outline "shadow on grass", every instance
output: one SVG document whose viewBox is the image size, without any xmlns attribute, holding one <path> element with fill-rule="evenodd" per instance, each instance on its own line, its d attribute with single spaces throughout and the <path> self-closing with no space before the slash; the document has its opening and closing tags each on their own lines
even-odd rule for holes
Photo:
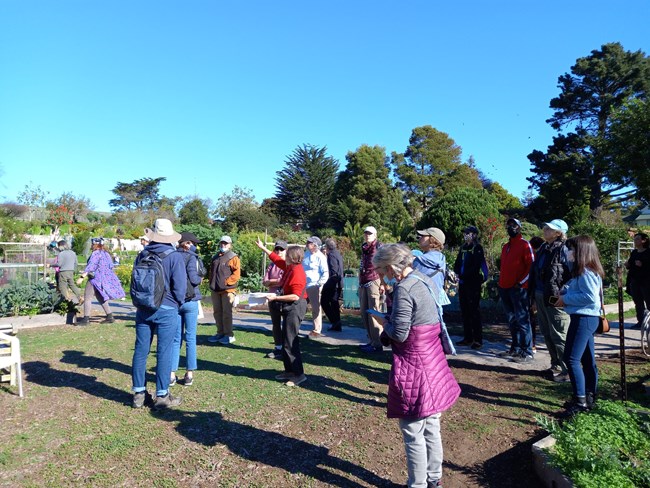
<svg viewBox="0 0 650 488">
<path fill-rule="evenodd" d="M 301 474 L 332 486 L 359 487 L 369 485 L 378 487 L 395 488 L 403 485 L 398 485 L 389 480 L 384 479 L 362 467 L 340 458 L 330 455 L 328 448 L 273 432 L 226 420 L 220 413 L 198 412 L 188 412 L 180 410 L 170 410 L 160 413 L 151 413 L 158 418 L 175 424 L 177 432 L 193 442 L 207 446 L 224 445 L 234 454 L 243 459 L 277 468 L 293 474 Z"/>
</svg>

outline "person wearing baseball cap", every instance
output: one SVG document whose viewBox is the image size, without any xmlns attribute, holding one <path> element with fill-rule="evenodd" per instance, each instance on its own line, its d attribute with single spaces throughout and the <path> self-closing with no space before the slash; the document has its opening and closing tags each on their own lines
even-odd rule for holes
<svg viewBox="0 0 650 488">
<path fill-rule="evenodd" d="M 423 254 L 416 257 L 413 263 L 413 268 L 431 278 L 436 286 L 438 294 L 438 304 L 442 306 L 450 303 L 444 289 L 445 280 L 447 272 L 446 258 L 442 252 L 446 239 L 444 232 L 440 229 L 436 227 L 430 227 L 425 229 L 416 231 L 418 244 Z M 442 308 L 440 312 L 442 318 Z"/>
<path fill-rule="evenodd" d="M 454 266 L 454 271 L 459 279 L 458 292 L 462 318 L 464 335 L 463 339 L 455 344 L 462 346 L 469 346 L 473 349 L 480 349 L 482 345 L 482 323 L 480 309 L 481 288 L 488 278 L 488 269 L 483 249 L 478 239 L 478 230 L 475 226 L 469 225 L 463 229 L 464 243 L 459 250 Z"/>
<path fill-rule="evenodd" d="M 237 284 L 241 275 L 241 264 L 240 259 L 232 250 L 232 240 L 230 236 L 225 235 L 220 238 L 219 250 L 212 260 L 209 275 L 209 282 L 213 307 L 213 313 L 217 329 L 217 334 L 208 338 L 208 342 L 228 345 L 235 342 L 233 330 L 233 311 L 237 290 Z"/>
<path fill-rule="evenodd" d="M 529 277 L 534 258 L 534 254 L 530 243 L 521 236 L 521 222 L 515 218 L 509 218 L 506 223 L 506 229 L 510 240 L 502 247 L 500 272 L 498 286 L 499 293 L 508 320 L 512 341 L 510 349 L 499 354 L 499 356 L 520 363 L 527 363 L 533 361 L 532 340 L 532 329 L 529 317 L 529 302 L 528 293 Z"/>
<path fill-rule="evenodd" d="M 564 358 L 564 353 L 567 333 L 570 321 L 570 315 L 562 308 L 556 307 L 551 304 L 560 293 L 571 277 L 571 265 L 568 260 L 568 249 L 566 245 L 568 226 L 563 219 L 555 219 L 544 224 L 542 229 L 544 241 L 536 252 L 535 260 L 532 266 L 529 286 L 537 311 L 536 317 L 551 359 L 551 367 L 548 371 L 549 378 L 556 382 L 569 382 L 568 368 Z"/>
<path fill-rule="evenodd" d="M 280 309 L 276 306 L 272 306 L 272 302 L 268 301 L 268 306 L 272 324 L 272 333 L 274 341 L 274 350 L 264 355 L 267 358 L 283 360 L 283 340 L 281 323 L 282 317 Z M 284 270 L 272 261 L 267 268 L 263 278 L 263 285 L 268 288 L 269 293 L 281 294 L 282 290 L 282 279 L 284 275 Z M 274 245 L 274 253 L 283 260 L 285 260 L 288 246 L 287 242 L 283 240 L 277 240 Z"/>
<path fill-rule="evenodd" d="M 380 277 L 376 270 L 372 261 L 378 249 L 381 245 L 377 239 L 377 229 L 373 226 L 364 227 L 359 278 L 359 299 L 362 322 L 366 330 L 370 342 L 366 344 L 361 345 L 362 352 L 369 353 L 376 353 L 384 351 L 381 343 L 380 336 L 383 331 L 383 324 L 374 315 L 367 313 L 367 310 L 381 310 L 381 296 L 384 292 L 384 288 L 380 281 Z"/>
<path fill-rule="evenodd" d="M 327 259 L 320 249 L 322 244 L 321 239 L 316 236 L 310 236 L 306 242 L 306 249 L 302 263 L 306 275 L 307 283 L 306 288 L 309 304 L 312 310 L 313 328 L 309 335 L 310 338 L 317 338 L 322 336 L 322 317 L 323 315 L 320 302 L 322 289 L 329 277 L 329 273 L 327 263 Z"/>
</svg>

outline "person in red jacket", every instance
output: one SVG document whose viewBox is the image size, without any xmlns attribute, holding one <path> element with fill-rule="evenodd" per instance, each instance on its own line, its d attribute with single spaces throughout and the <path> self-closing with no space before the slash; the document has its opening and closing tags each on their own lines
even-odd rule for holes
<svg viewBox="0 0 650 488">
<path fill-rule="evenodd" d="M 502 248 L 499 282 L 498 281 L 499 293 L 507 317 L 512 339 L 511 349 L 498 355 L 516 362 L 525 363 L 533 361 L 532 340 L 532 331 L 529 316 L 529 304 L 527 291 L 529 275 L 534 258 L 534 254 L 531 245 L 521 236 L 521 224 L 518 219 L 510 218 L 506 224 L 506 229 L 510 239 Z"/>
</svg>

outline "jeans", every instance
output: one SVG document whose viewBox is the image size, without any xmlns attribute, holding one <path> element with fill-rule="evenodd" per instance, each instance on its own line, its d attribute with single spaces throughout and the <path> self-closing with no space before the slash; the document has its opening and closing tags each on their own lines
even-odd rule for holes
<svg viewBox="0 0 650 488">
<path fill-rule="evenodd" d="M 529 307 L 527 289 L 512 287 L 514 288 L 499 288 L 499 293 L 507 318 L 512 339 L 512 344 L 511 348 L 513 351 L 532 356 L 532 332 L 529 317 Z"/>
<path fill-rule="evenodd" d="M 421 419 L 399 419 L 399 425 L 404 439 L 406 454 L 408 474 L 408 488 L 426 488 L 428 482 L 434 483 L 442 478 L 443 450 L 440 429 L 440 414 L 435 414 Z"/>
<path fill-rule="evenodd" d="M 542 333 L 551 358 L 551 367 L 560 367 L 563 374 L 567 372 L 567 367 L 564 358 L 567 332 L 569 327 L 570 317 L 563 309 L 547 305 L 544 300 L 544 293 L 540 291 L 536 291 L 535 296 L 535 301 L 537 309 L 537 322 Z"/>
<path fill-rule="evenodd" d="M 381 347 L 380 335 L 383 331 L 383 324 L 374 316 L 367 313 L 368 309 L 380 310 L 381 306 L 379 287 L 380 285 L 379 279 L 372 282 L 360 285 L 358 290 L 361 315 L 362 322 L 367 331 L 370 342 L 373 347 Z"/>
<path fill-rule="evenodd" d="M 186 346 L 186 371 L 193 371 L 197 369 L 196 337 L 198 317 L 198 301 L 187 301 L 179 309 L 180 322 L 177 328 L 172 347 L 172 362 L 171 371 L 176 371 L 179 366 L 181 345 L 184 339 Z"/>
<path fill-rule="evenodd" d="M 598 326 L 599 316 L 591 316 L 571 314 L 569 327 L 566 340 L 564 359 L 567 365 L 575 397 L 585 397 L 587 393 L 597 394 L 598 373 L 595 357 L 594 342 L 594 335 Z"/>
<path fill-rule="evenodd" d="M 167 395 L 171 373 L 172 353 L 172 344 L 180 318 L 177 308 L 162 305 L 158 310 L 152 311 L 138 308 L 136 314 L 136 338 L 132 366 L 133 393 L 146 391 L 146 364 L 154 334 L 157 336 L 156 357 L 156 397 Z"/>
</svg>

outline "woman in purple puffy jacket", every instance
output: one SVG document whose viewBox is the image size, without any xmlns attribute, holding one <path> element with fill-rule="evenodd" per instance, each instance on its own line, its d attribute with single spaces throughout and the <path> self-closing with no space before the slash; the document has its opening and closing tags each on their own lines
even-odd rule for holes
<svg viewBox="0 0 650 488">
<path fill-rule="evenodd" d="M 413 256 L 409 248 L 399 244 L 390 244 L 380 247 L 373 259 L 373 264 L 385 283 L 393 287 L 393 305 L 391 315 L 385 319 L 381 343 L 392 346 L 393 362 L 389 378 L 388 397 L 388 418 L 398 418 L 405 445 L 408 471 L 408 487 L 413 488 L 441 487 L 443 453 L 440 426 L 441 413 L 451 407 L 460 396 L 460 388 L 448 365 L 440 338 L 441 327 L 437 304 L 432 292 L 434 286 L 428 277 L 412 268 Z"/>
</svg>

